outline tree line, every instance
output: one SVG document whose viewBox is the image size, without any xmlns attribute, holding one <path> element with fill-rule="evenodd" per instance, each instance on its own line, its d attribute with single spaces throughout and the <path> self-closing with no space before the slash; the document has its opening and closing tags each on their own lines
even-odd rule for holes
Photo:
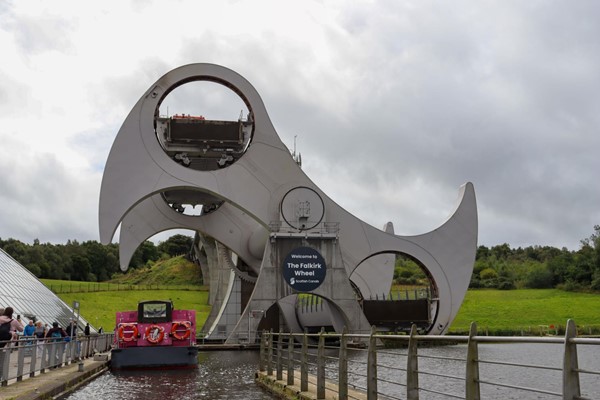
<svg viewBox="0 0 600 400">
<path fill-rule="evenodd" d="M 571 251 L 565 248 L 560 249 L 550 246 L 533 246 L 512 248 L 506 243 L 488 248 L 482 245 L 478 247 L 474 268 L 469 288 L 492 288 L 506 290 L 520 288 L 557 288 L 565 290 L 587 290 L 600 291 L 600 225 L 596 225 L 591 236 L 580 241 L 581 245 L 580 249 L 576 251 Z M 405 257 L 397 256 L 394 278 L 397 284 L 428 284 L 426 276 L 415 260 Z"/>
<path fill-rule="evenodd" d="M 476 253 L 476 259 L 470 283 L 470 288 L 494 288 L 498 289 L 533 288 L 558 288 L 566 290 L 589 290 L 600 291 L 600 225 L 596 225 L 590 237 L 582 240 L 580 249 L 576 251 L 548 246 L 533 246 L 512 248 L 506 243 L 490 247 L 479 246 Z M 118 249 L 118 244 L 103 245 L 96 241 L 87 241 L 80 243 L 76 240 L 70 240 L 65 244 L 40 243 L 37 239 L 30 245 L 15 239 L 0 239 L 0 247 L 39 278 L 100 282 L 110 280 L 114 273 L 120 272 Z M 190 236 L 177 234 L 156 245 L 150 241 L 144 242 L 135 252 L 129 265 L 132 270 L 163 259 L 189 253 L 193 240 Z M 428 285 L 426 274 L 415 260 L 402 256 L 397 256 L 394 276 L 395 284 L 418 284 Z"/>
<path fill-rule="evenodd" d="M 101 282 L 110 280 L 114 273 L 120 272 L 118 244 L 103 245 L 96 241 L 85 241 L 80 243 L 76 240 L 68 240 L 66 244 L 41 243 L 36 238 L 32 245 L 11 238 L 4 240 L 0 239 L 0 247 L 18 262 L 39 278 L 94 282 Z M 193 239 L 185 235 L 175 235 L 157 245 L 150 241 L 145 241 L 135 252 L 129 265 L 129 269 L 134 269 L 145 266 L 162 258 L 168 258 L 189 253 Z"/>
</svg>

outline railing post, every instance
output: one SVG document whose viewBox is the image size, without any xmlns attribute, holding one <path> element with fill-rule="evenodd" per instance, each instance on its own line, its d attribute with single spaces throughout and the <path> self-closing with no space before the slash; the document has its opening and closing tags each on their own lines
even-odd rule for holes
<svg viewBox="0 0 600 400">
<path fill-rule="evenodd" d="M 273 373 L 272 361 L 273 355 L 273 333 L 271 329 L 269 332 L 269 337 L 267 355 L 267 375 L 271 376 Z"/>
<path fill-rule="evenodd" d="M 325 339 L 324 332 L 324 327 L 322 327 L 319 337 L 317 357 L 317 399 L 325 399 L 325 345 L 324 347 Z"/>
<path fill-rule="evenodd" d="M 18 346 L 17 355 L 17 382 L 21 382 L 23 377 L 24 366 L 25 354 L 25 343 L 26 342 L 21 339 L 20 339 L 16 342 Z"/>
<path fill-rule="evenodd" d="M 338 400 L 348 400 L 348 370 L 347 347 L 347 329 L 345 325 L 340 338 L 339 359 L 338 386 Z"/>
<path fill-rule="evenodd" d="M 9 370 L 10 362 L 10 355 L 11 353 L 10 344 L 6 344 L 4 348 L 0 348 L 0 386 L 4 387 L 8 385 Z"/>
<path fill-rule="evenodd" d="M 480 400 L 479 370 L 478 365 L 478 346 L 477 342 L 474 338 L 477 334 L 477 325 L 473 322 L 470 326 L 469 338 L 468 343 L 466 361 L 466 377 L 465 400 Z"/>
<path fill-rule="evenodd" d="M 367 400 L 377 400 L 378 385 L 377 378 L 377 357 L 376 340 L 375 335 L 376 331 L 375 326 L 372 326 L 369 342 L 368 352 L 367 367 Z"/>
<path fill-rule="evenodd" d="M 409 342 L 407 352 L 407 363 L 406 380 L 407 400 L 419 400 L 418 368 L 418 345 L 417 340 L 415 337 L 417 333 L 416 329 L 416 325 L 412 324 L 411 328 Z"/>
<path fill-rule="evenodd" d="M 276 365 L 276 379 L 278 380 L 282 380 L 283 378 L 282 371 L 283 373 L 282 362 L 283 341 L 282 338 L 282 330 L 280 329 L 277 340 L 277 344 Z"/>
<path fill-rule="evenodd" d="M 308 391 L 308 341 L 306 329 L 303 336 L 302 346 L 301 363 L 301 383 L 300 385 L 301 391 Z"/>
<path fill-rule="evenodd" d="M 48 344 L 43 339 L 42 344 L 42 353 L 40 363 L 40 373 L 45 373 L 45 369 L 48 365 Z"/>
<path fill-rule="evenodd" d="M 577 345 L 569 340 L 577 336 L 576 326 L 573 320 L 569 319 L 565 330 L 565 347 L 563 363 L 563 399 L 568 400 L 574 400 L 580 398 L 580 385 L 578 369 L 578 362 Z"/>
<path fill-rule="evenodd" d="M 287 384 L 290 385 L 294 385 L 294 357 L 293 353 L 294 347 L 294 339 L 291 333 L 290 333 L 289 337 L 288 346 L 288 354 L 287 377 Z"/>
<path fill-rule="evenodd" d="M 37 344 L 38 338 L 34 336 L 31 346 L 30 370 L 30 372 L 29 377 L 33 378 L 35 375 L 37 360 Z"/>
<path fill-rule="evenodd" d="M 262 337 L 261 335 L 259 362 L 259 370 L 260 372 L 264 372 L 266 370 L 266 366 L 265 362 L 266 356 L 267 336 L 266 332 L 263 332 Z"/>
</svg>

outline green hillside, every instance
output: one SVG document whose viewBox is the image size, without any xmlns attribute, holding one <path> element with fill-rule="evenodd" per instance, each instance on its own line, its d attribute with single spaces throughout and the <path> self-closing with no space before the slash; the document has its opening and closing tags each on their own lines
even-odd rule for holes
<svg viewBox="0 0 600 400">
<path fill-rule="evenodd" d="M 44 284 L 56 292 L 59 297 L 68 304 L 72 304 L 75 299 L 79 302 L 81 315 L 96 328 L 102 327 L 108 331 L 114 329 L 116 312 L 137 309 L 138 302 L 148 300 L 172 300 L 176 309 L 196 309 L 197 325 L 201 328 L 209 313 L 211 308 L 208 302 L 208 288 L 202 285 L 202 278 L 199 266 L 180 256 L 130 271 L 123 274 L 117 274 L 111 281 L 98 283 L 41 279 Z"/>
<path fill-rule="evenodd" d="M 138 285 L 186 285 L 184 286 L 194 285 L 199 286 L 203 284 L 200 266 L 188 260 L 183 256 L 179 256 L 164 260 L 160 260 L 155 263 L 149 263 L 150 265 L 123 273 L 115 274 L 109 282 L 114 283 L 120 283 Z"/>
</svg>

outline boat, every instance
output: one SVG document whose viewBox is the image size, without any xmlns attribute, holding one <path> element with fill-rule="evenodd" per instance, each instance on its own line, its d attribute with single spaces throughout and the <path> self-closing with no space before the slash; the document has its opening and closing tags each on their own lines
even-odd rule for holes
<svg viewBox="0 0 600 400">
<path fill-rule="evenodd" d="M 114 345 L 111 351 L 111 369 L 157 369 L 198 368 L 198 348 L 196 344 L 196 310 L 175 310 L 172 301 L 156 300 L 138 302 L 138 310 L 117 312 Z"/>
</svg>

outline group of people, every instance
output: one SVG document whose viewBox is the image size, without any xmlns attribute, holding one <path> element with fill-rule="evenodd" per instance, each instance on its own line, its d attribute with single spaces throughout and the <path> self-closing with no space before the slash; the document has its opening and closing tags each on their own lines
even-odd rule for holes
<svg viewBox="0 0 600 400">
<path fill-rule="evenodd" d="M 8 342 L 17 340 L 21 334 L 25 337 L 34 337 L 38 339 L 45 339 L 54 340 L 61 338 L 68 340 L 77 336 L 77 328 L 75 320 L 71 320 L 68 326 L 64 329 L 60 327 L 58 322 L 53 322 L 51 328 L 39 321 L 29 320 L 28 324 L 24 325 L 20 319 L 20 315 L 15 319 L 13 317 L 14 311 L 12 307 L 0 308 L 0 348 L 4 348 Z M 84 335 L 90 336 L 90 326 L 88 322 L 84 329 Z"/>
<path fill-rule="evenodd" d="M 44 344 L 48 342 L 68 342 L 77 337 L 77 325 L 75 320 L 70 321 L 66 329 L 61 328 L 58 322 L 53 322 L 51 328 L 39 321 L 29 320 L 27 324 L 23 324 L 19 315 L 13 319 L 14 309 L 11 307 L 4 308 L 0 307 L 0 377 L 3 377 L 3 369 L 5 357 L 9 356 L 12 349 L 8 349 L 9 345 L 13 344 L 17 346 L 22 343 L 27 346 L 31 346 L 36 343 L 38 349 L 37 356 L 42 357 Z M 74 359 L 79 359 L 81 347 L 81 342 L 77 340 L 75 349 L 69 349 L 69 351 L 74 351 L 73 355 Z M 65 350 L 66 346 L 60 346 L 54 355 L 57 362 L 59 362 L 60 358 Z M 88 323 L 83 331 L 86 336 L 90 336 L 90 326 Z M 20 341 L 19 338 L 26 339 Z"/>
</svg>

